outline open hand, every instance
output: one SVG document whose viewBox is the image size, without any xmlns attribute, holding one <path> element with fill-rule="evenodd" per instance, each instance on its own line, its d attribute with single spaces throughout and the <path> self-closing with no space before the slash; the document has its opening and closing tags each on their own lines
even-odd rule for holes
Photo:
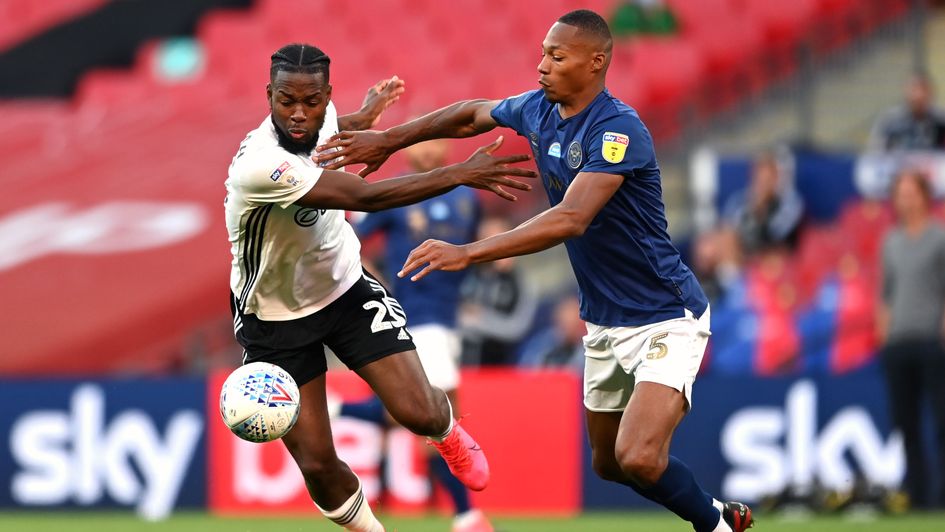
<svg viewBox="0 0 945 532">
<path fill-rule="evenodd" d="M 395 75 L 389 79 L 385 79 L 378 82 L 368 90 L 360 111 L 372 120 L 367 128 L 373 127 L 378 123 L 383 112 L 391 105 L 396 102 L 405 91 L 405 82 Z"/>
<path fill-rule="evenodd" d="M 464 269 L 469 265 L 469 258 L 465 248 L 437 240 L 426 240 L 409 254 L 402 269 L 397 275 L 401 278 L 405 277 L 410 272 L 426 264 L 423 269 L 411 277 L 411 281 L 417 281 L 433 270 L 456 271 Z"/>
<path fill-rule="evenodd" d="M 374 131 L 343 131 L 333 136 L 324 144 L 315 148 L 318 153 L 313 159 L 317 164 L 328 163 L 323 167 L 328 170 L 335 170 L 343 166 L 353 164 L 366 164 L 365 168 L 358 172 L 359 176 L 364 177 L 378 169 L 389 157 L 394 152 L 388 147 L 382 132 Z"/>
<path fill-rule="evenodd" d="M 527 191 L 531 189 L 531 185 L 507 176 L 535 178 L 537 175 L 535 171 L 524 168 L 508 166 L 510 164 L 527 161 L 531 158 L 527 155 L 516 155 L 501 157 L 496 157 L 492 154 L 502 145 L 504 138 L 500 135 L 493 143 L 479 148 L 464 162 L 455 167 L 461 174 L 461 180 L 464 185 L 483 190 L 488 190 L 509 201 L 516 201 L 516 196 L 508 192 L 504 187 Z"/>
</svg>

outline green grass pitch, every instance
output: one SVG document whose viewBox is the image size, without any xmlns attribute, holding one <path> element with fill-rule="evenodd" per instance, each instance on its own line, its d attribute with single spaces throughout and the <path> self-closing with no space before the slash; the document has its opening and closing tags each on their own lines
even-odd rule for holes
<svg viewBox="0 0 945 532">
<path fill-rule="evenodd" d="M 161 522 L 143 522 L 131 515 L 119 513 L 0 513 L 0 530 L 39 532 L 239 532 L 270 532 L 274 530 L 290 532 L 337 532 L 341 529 L 315 514 L 310 518 L 222 518 L 200 513 L 181 513 Z M 686 523 L 663 513 L 639 512 L 635 513 L 590 513 L 574 518 L 553 519 L 506 517 L 497 516 L 493 518 L 497 532 L 624 532 L 629 531 L 652 532 L 687 532 L 693 530 Z M 777 516 L 758 516 L 754 531 L 765 532 L 921 532 L 945 530 L 945 514 L 915 514 L 897 517 L 869 518 L 820 517 L 788 520 Z M 441 532 L 449 530 L 450 520 L 442 517 L 403 518 L 381 516 L 389 532 Z"/>
</svg>

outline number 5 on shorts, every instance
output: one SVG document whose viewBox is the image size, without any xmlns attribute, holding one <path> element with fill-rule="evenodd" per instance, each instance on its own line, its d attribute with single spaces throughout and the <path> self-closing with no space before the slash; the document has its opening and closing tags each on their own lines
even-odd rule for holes
<svg viewBox="0 0 945 532">
<path fill-rule="evenodd" d="M 668 332 L 664 332 L 651 337 L 650 343 L 648 348 L 649 350 L 646 356 L 647 360 L 654 360 L 664 358 L 668 351 L 668 346 L 660 341 L 664 339 L 670 334 Z"/>
</svg>

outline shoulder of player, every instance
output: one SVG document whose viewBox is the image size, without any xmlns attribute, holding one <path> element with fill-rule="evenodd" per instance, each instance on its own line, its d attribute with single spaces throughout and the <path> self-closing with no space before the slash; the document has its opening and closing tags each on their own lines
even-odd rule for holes
<svg viewBox="0 0 945 532">
<path fill-rule="evenodd" d="M 232 172 L 236 177 L 246 180 L 252 180 L 265 178 L 275 181 L 282 174 L 294 167 L 303 164 L 298 155 L 292 154 L 279 147 L 261 145 L 249 148 L 235 163 Z"/>
<path fill-rule="evenodd" d="M 596 117 L 596 122 L 606 122 L 615 123 L 636 128 L 645 128 L 637 110 L 619 99 L 607 93 L 600 106 L 600 109 Z"/>
<path fill-rule="evenodd" d="M 619 136 L 639 141 L 648 140 L 650 136 L 648 131 L 636 112 L 628 107 L 621 109 L 615 107 L 611 109 L 609 105 L 604 111 L 596 116 L 593 123 L 586 129 L 586 138 L 588 142 L 599 142 L 607 140 L 603 137 Z"/>
<path fill-rule="evenodd" d="M 523 109 L 541 109 L 543 102 L 550 106 L 554 105 L 547 101 L 543 96 L 543 91 L 540 89 L 535 89 L 524 92 L 517 95 L 511 96 L 503 100 L 499 100 L 498 104 L 508 101 L 514 100 L 519 107 Z"/>
</svg>

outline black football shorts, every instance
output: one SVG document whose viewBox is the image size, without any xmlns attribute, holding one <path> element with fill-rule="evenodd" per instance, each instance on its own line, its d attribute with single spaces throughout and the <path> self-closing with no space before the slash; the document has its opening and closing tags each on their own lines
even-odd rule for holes
<svg viewBox="0 0 945 532">
<path fill-rule="evenodd" d="M 244 349 L 243 364 L 261 361 L 279 365 L 291 375 L 299 386 L 327 372 L 327 364 L 324 346 L 328 346 L 345 365 L 354 370 L 389 355 L 416 349 L 411 336 L 406 328 L 406 316 L 401 306 L 373 276 L 364 270 L 362 277 L 342 296 L 319 311 L 298 319 L 283 321 L 263 321 L 254 315 L 241 313 L 235 297 L 231 293 L 231 308 L 236 326 L 236 339 Z"/>
</svg>

